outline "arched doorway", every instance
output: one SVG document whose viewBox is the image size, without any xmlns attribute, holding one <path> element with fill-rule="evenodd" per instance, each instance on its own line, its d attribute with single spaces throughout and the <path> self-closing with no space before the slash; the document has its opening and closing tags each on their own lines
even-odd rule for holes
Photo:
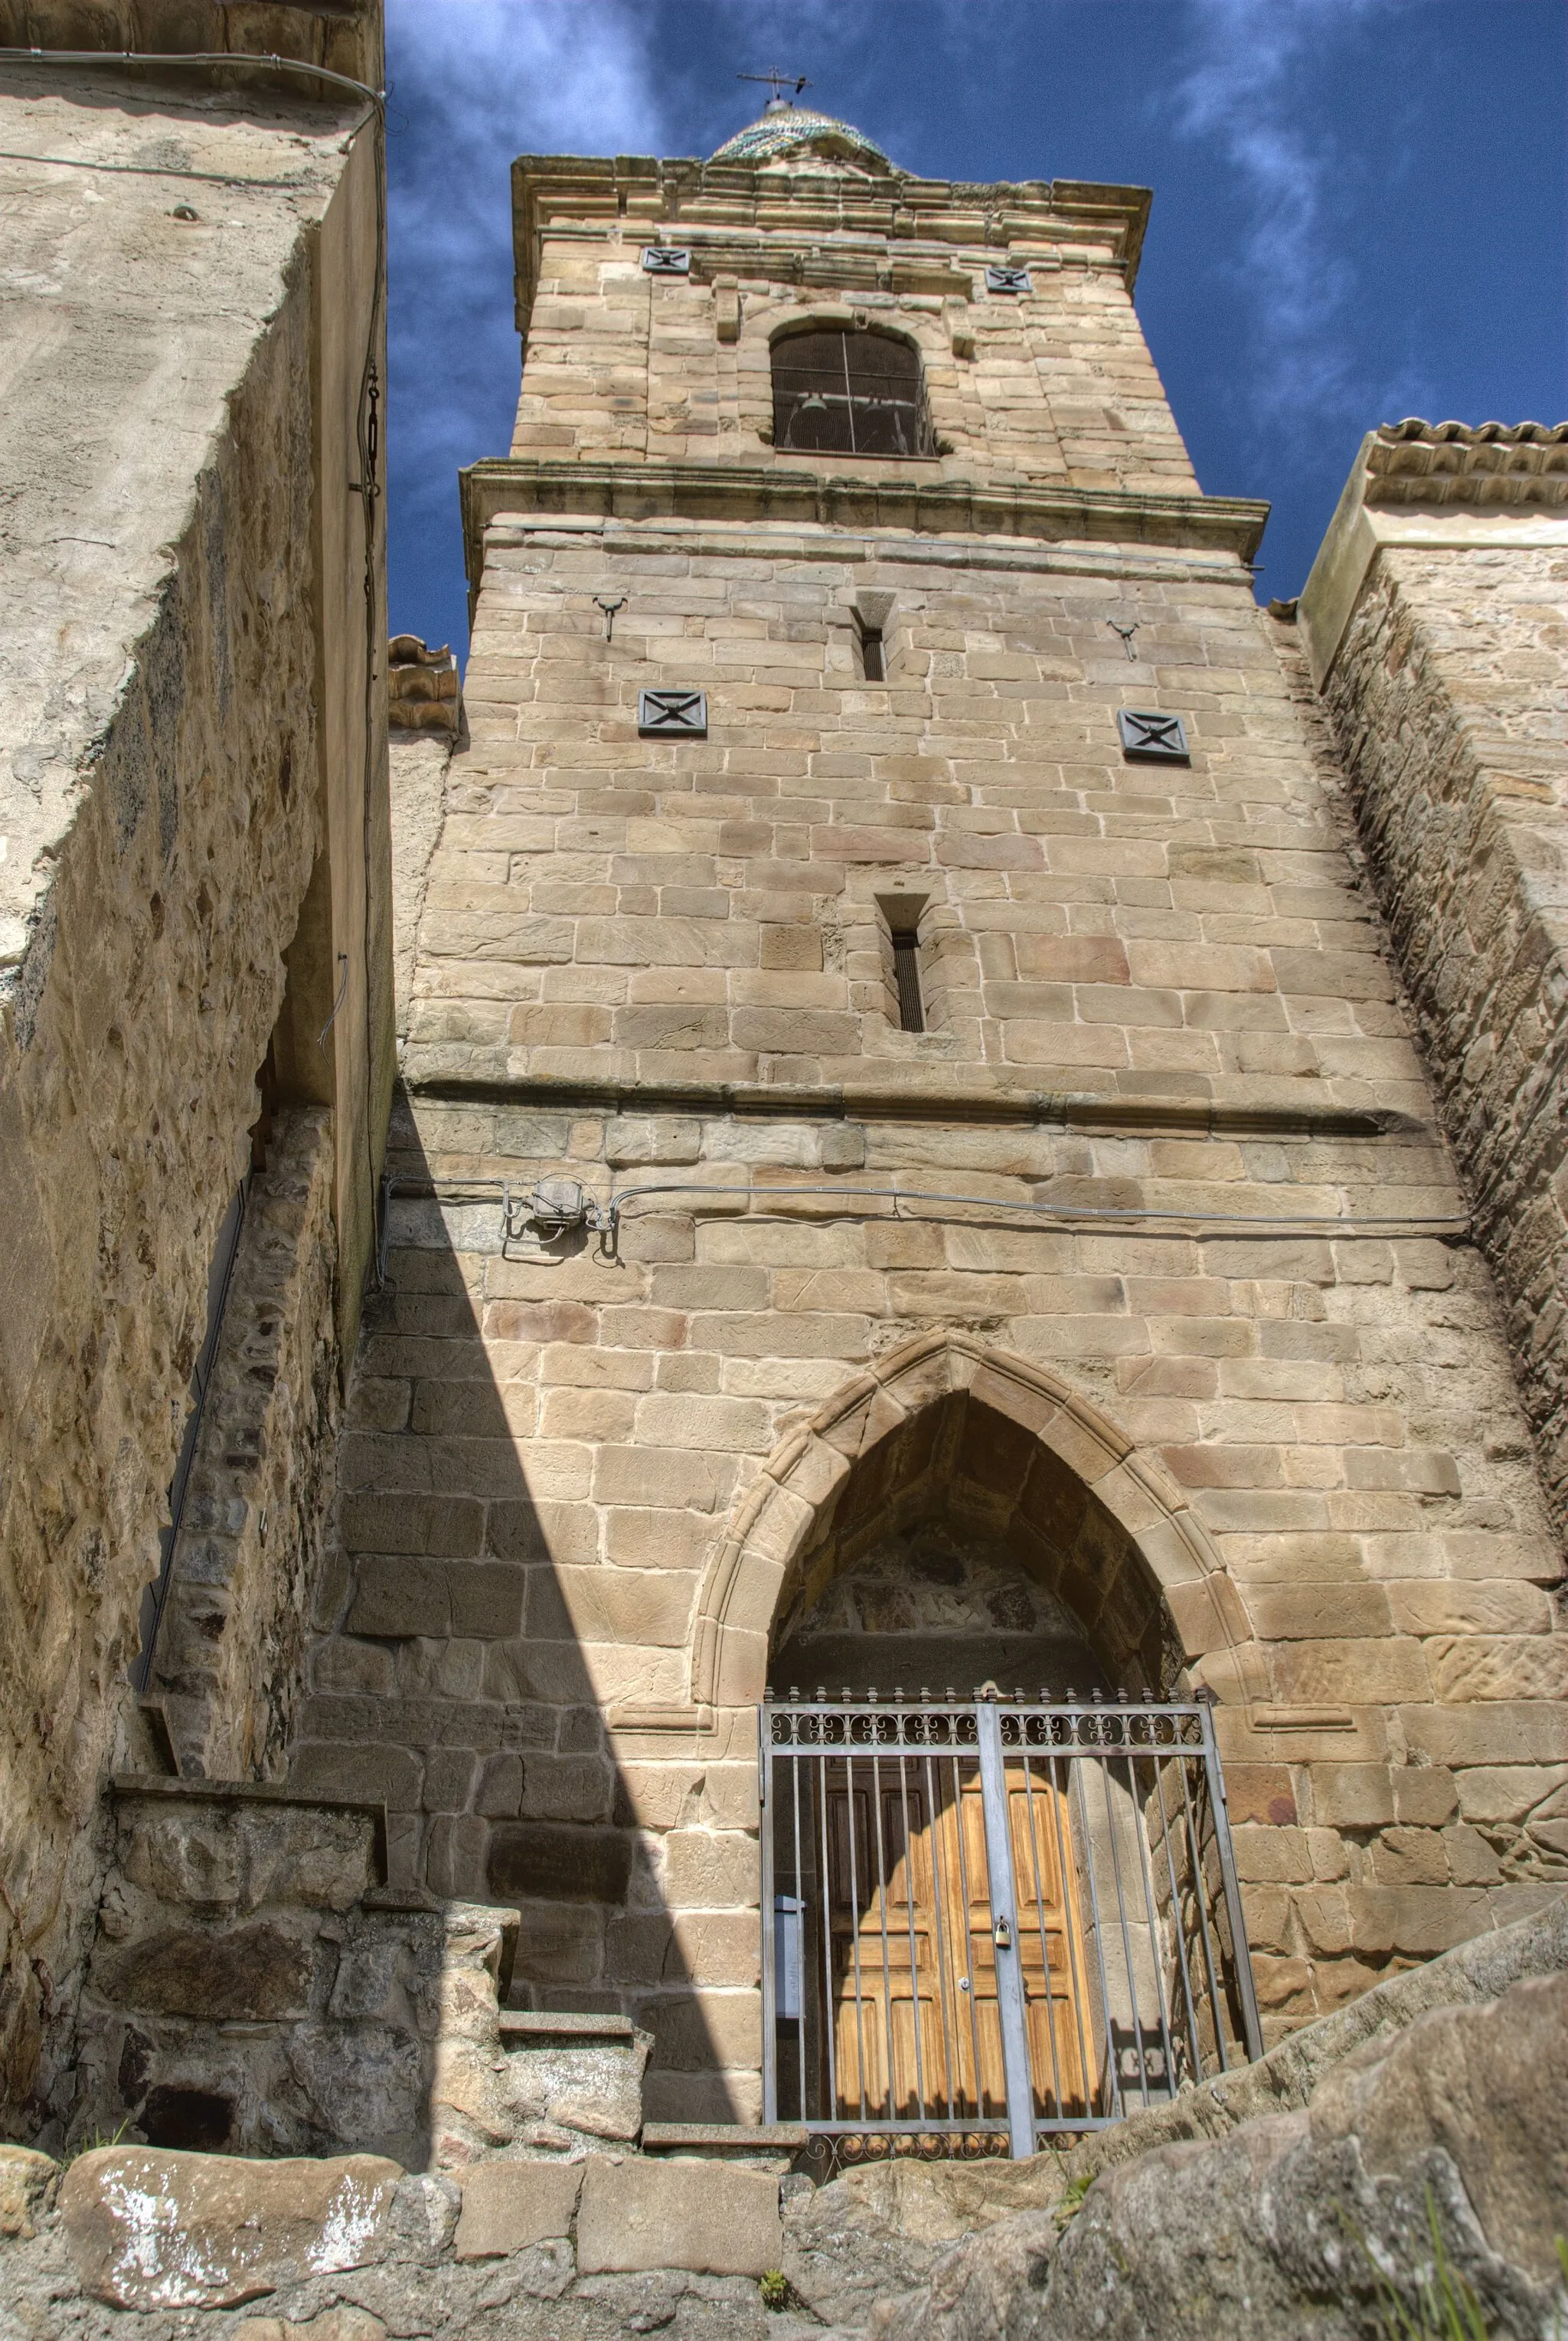
<svg viewBox="0 0 1568 2341">
<path fill-rule="evenodd" d="M 745 1612 L 768 1587 L 770 1614 L 751 1660 L 765 1665 L 763 1863 L 770 1921 L 768 2064 L 774 2112 L 826 2128 L 1010 2137 L 1015 2153 L 1147 2102 L 1255 2050 L 1257 2037 L 1211 1725 L 1192 1690 L 1191 1621 L 1206 1614 L 1212 1644 L 1227 1639 L 1224 1599 L 1205 1587 L 1206 1551 L 1116 1434 L 1052 1376 L 948 1338 L 906 1350 L 830 1407 L 770 1467 L 714 1571 L 712 1664 L 733 1681 L 751 1641 Z M 1172 1603 L 1163 1576 L 1188 1596 Z"/>
</svg>

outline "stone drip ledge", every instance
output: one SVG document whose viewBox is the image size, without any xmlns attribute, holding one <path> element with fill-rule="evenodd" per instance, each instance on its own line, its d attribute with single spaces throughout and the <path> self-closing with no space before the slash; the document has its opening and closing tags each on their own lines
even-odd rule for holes
<svg viewBox="0 0 1568 2341">
<path fill-rule="evenodd" d="M 1394 1109 L 1322 1106 L 1306 1100 L 1244 1101 L 1107 1096 L 1092 1092 L 1041 1091 L 1003 1087 L 908 1086 L 888 1089 L 758 1082 L 575 1081 L 508 1072 L 503 1051 L 493 1051 L 495 1065 L 447 1066 L 444 1050 L 415 1044 L 405 1052 L 402 1085 L 412 1095 L 450 1102 L 490 1102 L 549 1111 L 597 1111 L 615 1114 L 693 1113 L 707 1116 L 1014 1125 L 1090 1131 L 1167 1131 L 1211 1137 L 1280 1137 L 1434 1140 L 1434 1124 Z"/>
</svg>

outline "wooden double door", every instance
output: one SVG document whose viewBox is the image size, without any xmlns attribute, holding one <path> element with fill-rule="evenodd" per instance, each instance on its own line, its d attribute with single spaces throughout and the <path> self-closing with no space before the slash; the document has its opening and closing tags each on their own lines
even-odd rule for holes
<svg viewBox="0 0 1568 2341">
<path fill-rule="evenodd" d="M 1014 1915 L 1009 1942 L 998 1948 L 979 1766 L 949 1758 L 928 1763 L 904 1760 L 827 1762 L 821 1775 L 827 1967 L 831 1978 L 827 2091 L 836 2120 L 927 2122 L 1007 2117 L 998 1957 L 1018 1961 L 1036 2117 L 1068 2118 L 1087 2110 L 1085 1968 L 1067 1796 L 1043 1767 L 1008 1763 L 1004 1773 Z"/>
</svg>

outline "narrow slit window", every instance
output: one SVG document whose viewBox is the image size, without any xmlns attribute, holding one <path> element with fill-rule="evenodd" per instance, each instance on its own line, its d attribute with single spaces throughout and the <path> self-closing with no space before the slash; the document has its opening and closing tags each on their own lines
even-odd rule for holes
<svg viewBox="0 0 1568 2341">
<path fill-rule="evenodd" d="M 868 682 L 881 682 L 887 680 L 884 637 L 881 628 L 866 627 L 860 633 L 863 678 Z"/>
<path fill-rule="evenodd" d="M 918 934 L 912 929 L 893 929 L 891 935 L 900 1025 L 903 1031 L 919 1033 L 926 1030 L 919 971 L 919 951 Z"/>
</svg>

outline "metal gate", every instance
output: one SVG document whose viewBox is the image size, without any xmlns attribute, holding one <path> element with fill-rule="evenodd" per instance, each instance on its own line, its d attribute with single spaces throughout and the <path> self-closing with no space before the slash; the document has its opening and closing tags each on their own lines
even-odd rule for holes
<svg viewBox="0 0 1568 2341">
<path fill-rule="evenodd" d="M 1263 2052 L 1211 1711 L 1204 1702 L 1037 1701 L 985 1687 L 972 1698 L 766 1698 L 760 1716 L 764 2120 L 793 2120 L 851 2150 L 888 2151 L 921 2137 L 928 2151 L 1033 2153 L 1046 2138 L 1101 2127 Z"/>
</svg>

